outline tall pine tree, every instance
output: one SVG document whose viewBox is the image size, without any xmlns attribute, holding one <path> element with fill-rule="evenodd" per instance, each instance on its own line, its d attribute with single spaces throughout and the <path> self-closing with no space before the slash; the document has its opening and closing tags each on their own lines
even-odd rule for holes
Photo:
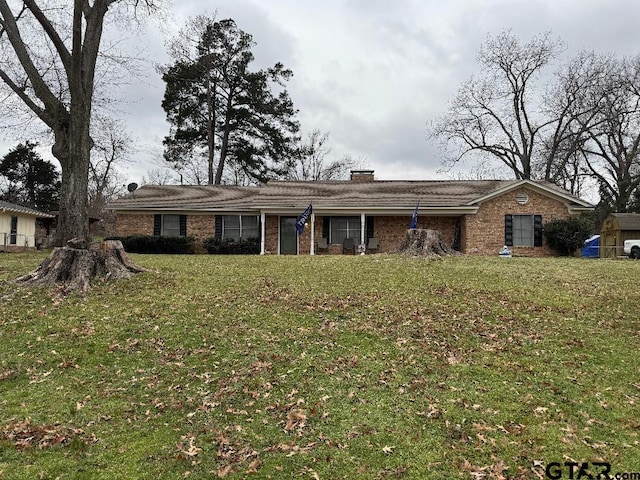
<svg viewBox="0 0 640 480">
<path fill-rule="evenodd" d="M 60 176 L 54 165 L 43 159 L 35 150 L 37 144 L 28 141 L 24 144 L 19 144 L 0 160 L 0 199 L 14 203 L 31 207 L 46 212 L 58 209 L 60 190 L 61 185 Z"/>
<path fill-rule="evenodd" d="M 282 175 L 287 168 L 288 160 L 296 144 L 299 125 L 295 118 L 296 112 L 284 84 L 292 77 L 292 72 L 279 63 L 268 69 L 252 71 L 250 65 L 254 59 L 252 36 L 238 28 L 232 19 L 218 21 L 205 17 L 199 17 L 191 22 L 198 27 L 195 45 L 189 45 L 186 38 L 182 39 L 182 48 L 173 50 L 175 62 L 162 71 L 166 87 L 162 105 L 171 125 L 170 135 L 165 138 L 165 158 L 177 168 L 192 164 L 196 158 L 207 157 L 207 184 L 221 184 L 225 170 L 232 166 L 249 180 L 263 182 L 273 175 Z"/>
</svg>

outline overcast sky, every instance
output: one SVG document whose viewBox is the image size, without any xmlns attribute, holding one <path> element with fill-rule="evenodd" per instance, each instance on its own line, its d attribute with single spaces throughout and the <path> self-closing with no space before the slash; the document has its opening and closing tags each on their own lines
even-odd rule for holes
<svg viewBox="0 0 640 480">
<path fill-rule="evenodd" d="M 217 13 L 217 19 L 233 18 L 239 27 L 254 36 L 255 68 L 267 67 L 279 61 L 295 73 L 287 87 L 297 110 L 303 133 L 316 129 L 330 134 L 331 159 L 346 155 L 364 159 L 363 167 L 374 169 L 377 179 L 428 179 L 449 178 L 441 171 L 441 156 L 426 136 L 426 123 L 444 112 L 459 85 L 477 70 L 476 53 L 487 36 L 509 28 L 524 41 L 548 30 L 565 42 L 568 56 L 584 48 L 630 56 L 640 54 L 640 3 L 635 0 L 432 0 L 181 0 L 175 0 L 170 21 L 163 30 L 150 26 L 143 38 L 126 40 L 144 47 L 151 62 L 167 64 L 169 60 L 165 52 L 166 35 L 177 32 L 191 15 Z M 138 182 L 162 157 L 162 139 L 169 131 L 161 105 L 165 85 L 153 68 L 147 68 L 146 77 L 128 87 L 124 94 L 128 101 L 122 115 L 139 148 L 132 163 L 124 168 L 127 180 Z M 5 151 L 16 143 L 4 138 Z"/>
</svg>

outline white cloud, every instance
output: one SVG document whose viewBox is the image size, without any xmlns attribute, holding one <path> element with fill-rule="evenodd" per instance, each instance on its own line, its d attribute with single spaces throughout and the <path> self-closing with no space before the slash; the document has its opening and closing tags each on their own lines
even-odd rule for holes
<svg viewBox="0 0 640 480">
<path fill-rule="evenodd" d="M 151 64 L 169 62 L 164 45 L 168 34 L 175 34 L 190 16 L 217 12 L 218 18 L 233 18 L 240 28 L 252 34 L 257 44 L 254 50 L 258 69 L 280 61 L 295 73 L 288 87 L 305 133 L 317 129 L 330 132 L 332 156 L 366 157 L 377 178 L 438 178 L 441 165 L 437 150 L 426 138 L 426 122 L 443 112 L 458 86 L 476 70 L 475 58 L 480 45 L 487 35 L 509 28 L 525 41 L 535 35 L 549 30 L 567 43 L 567 55 L 586 48 L 626 55 L 638 55 L 640 3 L 627 0 L 453 0 L 328 0 L 321 2 L 290 0 L 246 0 L 222 1 L 180 0 L 162 29 L 150 23 L 141 39 L 131 38 L 125 41 L 137 52 L 143 43 L 149 62 L 143 79 L 126 87 L 121 94 L 129 100 L 122 108 L 124 119 L 141 146 L 136 163 L 128 167 L 130 181 L 138 181 L 162 154 L 161 140 L 169 131 L 161 105 L 165 86 Z M 5 139 L 6 150 L 19 139 Z"/>
</svg>

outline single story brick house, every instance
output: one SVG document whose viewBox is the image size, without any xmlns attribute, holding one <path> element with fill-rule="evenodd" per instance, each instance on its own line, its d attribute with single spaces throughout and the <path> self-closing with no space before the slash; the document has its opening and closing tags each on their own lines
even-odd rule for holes
<svg viewBox="0 0 640 480">
<path fill-rule="evenodd" d="M 49 219 L 54 217 L 53 215 L 35 210 L 31 208 L 3 201 L 0 201 L 0 251 L 21 251 L 36 248 L 37 244 L 36 235 L 36 219 Z"/>
<path fill-rule="evenodd" d="M 593 205 L 552 184 L 525 180 L 429 181 L 380 181 L 374 179 L 373 170 L 352 171 L 350 181 L 271 181 L 260 187 L 146 185 L 107 206 L 116 212 L 116 236 L 157 235 L 191 236 L 200 242 L 209 237 L 226 238 L 260 237 L 261 253 L 311 255 L 319 253 L 343 253 L 343 240 L 353 238 L 358 245 L 370 245 L 373 238 L 379 252 L 392 252 L 400 245 L 419 201 L 417 228 L 437 229 L 454 248 L 466 254 L 496 255 L 505 244 L 509 245 L 515 255 L 532 256 L 553 255 L 542 236 L 542 227 L 545 222 L 593 210 Z M 296 235 L 295 222 L 311 203 L 314 211 L 301 235 Z"/>
</svg>

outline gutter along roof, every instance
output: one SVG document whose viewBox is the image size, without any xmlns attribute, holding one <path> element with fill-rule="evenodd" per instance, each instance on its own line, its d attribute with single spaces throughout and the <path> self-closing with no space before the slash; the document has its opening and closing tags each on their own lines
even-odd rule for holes
<svg viewBox="0 0 640 480">
<path fill-rule="evenodd" d="M 32 208 L 19 205 L 3 201 L 0 201 L 0 212 L 4 212 L 19 213 L 31 216 L 38 218 L 54 218 L 54 215 L 42 212 Z"/>
</svg>

